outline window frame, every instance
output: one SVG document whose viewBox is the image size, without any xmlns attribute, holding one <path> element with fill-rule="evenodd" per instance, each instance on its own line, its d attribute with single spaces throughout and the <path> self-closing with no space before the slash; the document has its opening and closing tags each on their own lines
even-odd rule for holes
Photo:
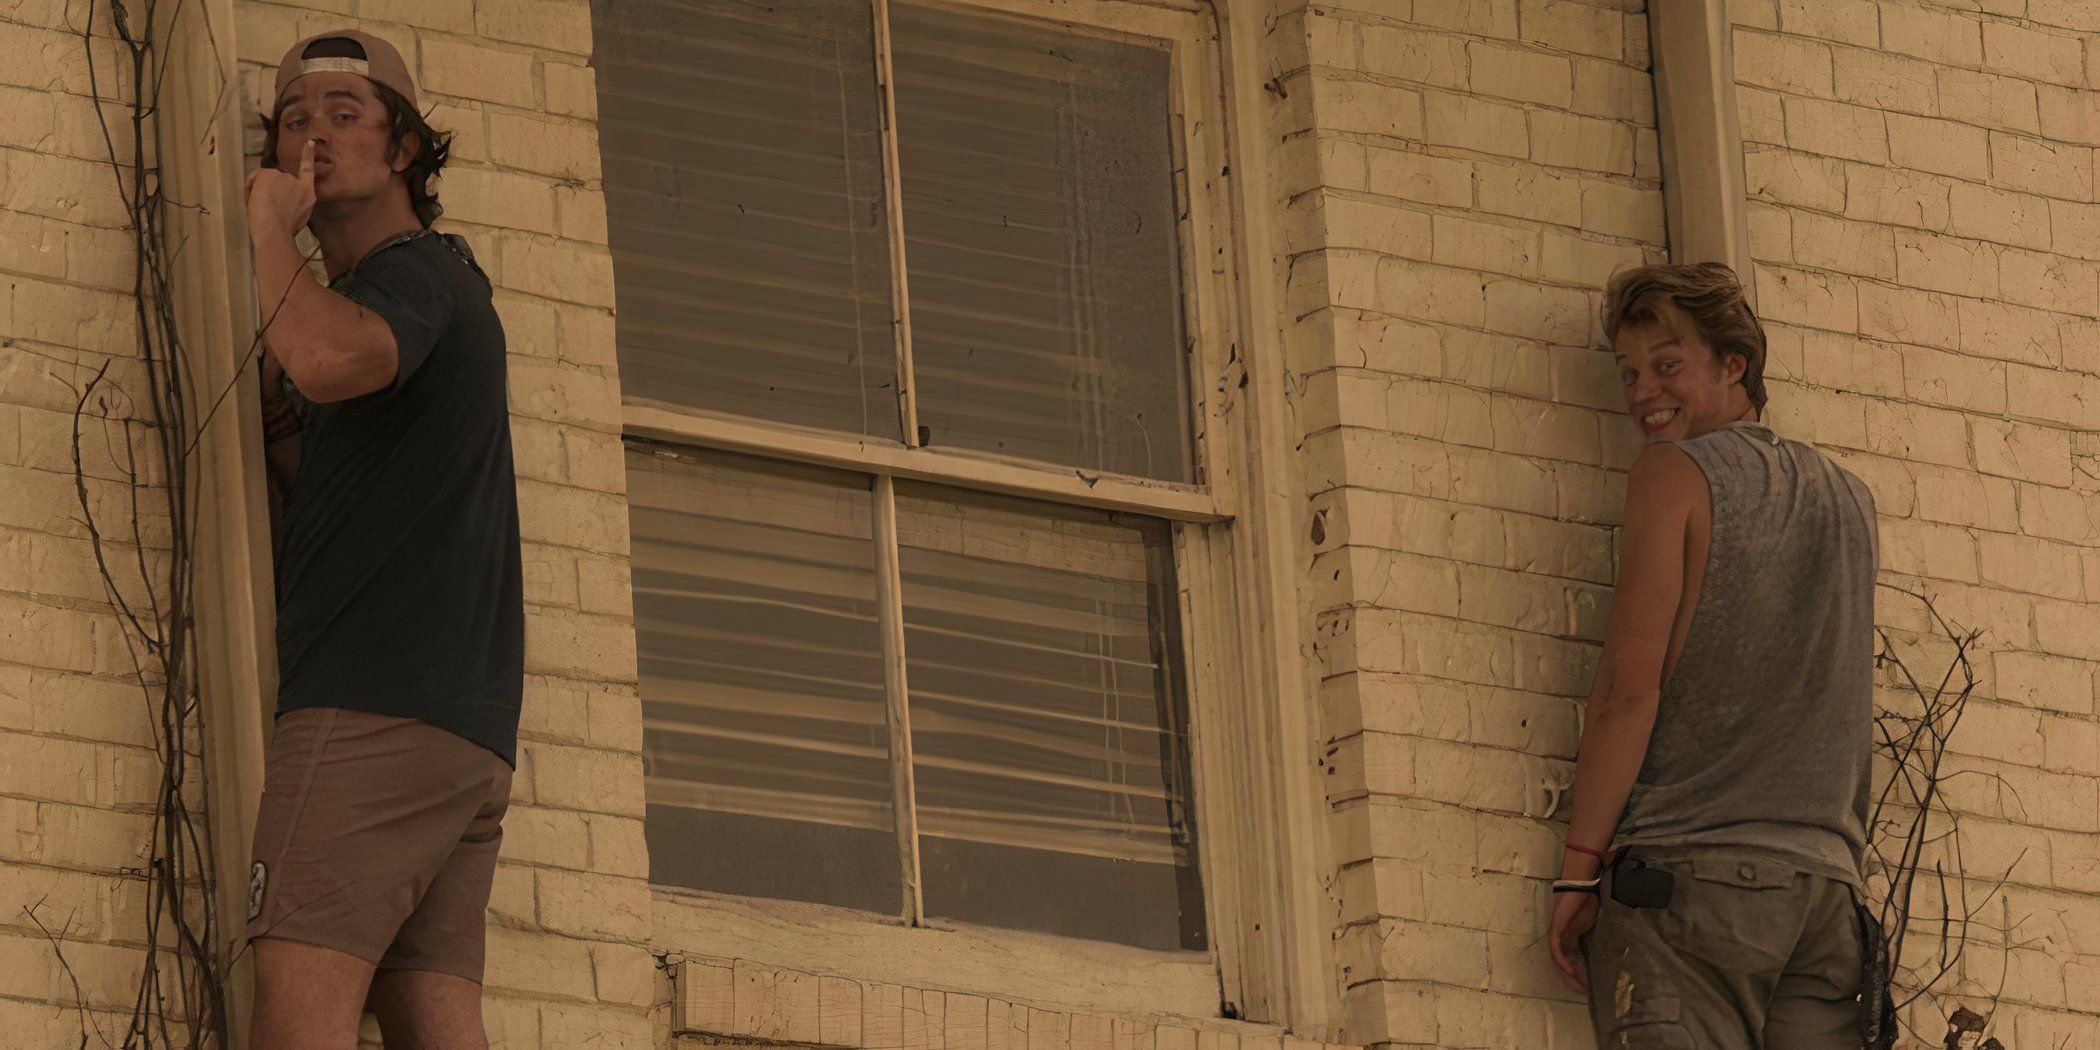
<svg viewBox="0 0 2100 1050">
<path fill-rule="evenodd" d="M 838 469 L 870 476 L 890 699 L 893 764 L 910 773 L 909 712 L 904 700 L 901 609 L 894 539 L 894 483 L 901 479 L 1161 518 L 1172 525 L 1191 742 L 1198 869 L 1205 889 L 1206 951 L 1163 951 L 929 918 L 915 905 L 899 916 L 650 884 L 658 931 L 707 930 L 707 944 L 658 946 L 833 971 L 836 940 L 876 947 L 862 957 L 932 984 L 967 982 L 966 975 L 1024 975 L 1029 999 L 1098 1004 L 1106 988 L 1121 989 L 1129 1012 L 1217 1017 L 1222 983 L 1226 1003 L 1240 1001 L 1243 916 L 1273 909 L 1226 896 L 1262 890 L 1230 875 L 1230 852 L 1243 848 L 1241 836 L 1225 834 L 1250 791 L 1242 751 L 1228 750 L 1229 725 L 1246 704 L 1244 670 L 1235 655 L 1243 641 L 1232 528 L 1244 512 L 1236 465 L 1244 459 L 1243 413 L 1233 411 L 1248 377 L 1241 361 L 1233 202 L 1228 189 L 1223 38 L 1208 4 L 1112 0 L 913 0 L 971 14 L 1017 19 L 1162 48 L 1170 58 L 1168 99 L 1191 414 L 1197 483 L 1187 484 L 1082 469 L 965 449 L 921 446 L 910 393 L 909 284 L 887 17 L 890 0 L 868 0 L 873 15 L 893 287 L 902 441 L 692 408 L 621 392 L 622 437 Z M 913 823 L 901 789 L 897 814 L 901 850 Z M 815 938 L 782 938 L 783 928 L 821 931 Z M 907 899 L 918 900 L 913 868 L 906 867 Z"/>
</svg>

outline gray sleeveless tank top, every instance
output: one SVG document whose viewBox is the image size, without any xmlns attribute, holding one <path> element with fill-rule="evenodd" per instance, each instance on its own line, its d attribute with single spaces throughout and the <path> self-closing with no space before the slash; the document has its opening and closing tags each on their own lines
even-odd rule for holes
<svg viewBox="0 0 2100 1050">
<path fill-rule="evenodd" d="M 1874 599 L 1877 535 L 1873 497 L 1864 483 L 1808 445 L 1781 438 L 1762 423 L 1742 421 L 1678 444 L 1704 473 L 1712 494 L 1712 536 L 1701 588 L 1681 653 L 1663 687 L 1653 736 L 1613 843 L 1665 854 L 1710 847 L 1762 851 L 1858 887 L 1868 816 L 1873 710 Z"/>
</svg>

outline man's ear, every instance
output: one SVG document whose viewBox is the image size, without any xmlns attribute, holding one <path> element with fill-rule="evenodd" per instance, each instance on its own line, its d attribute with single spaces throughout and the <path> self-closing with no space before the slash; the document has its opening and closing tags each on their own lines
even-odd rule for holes
<svg viewBox="0 0 2100 1050">
<path fill-rule="evenodd" d="M 1746 356 L 1739 353 L 1727 353 L 1722 355 L 1721 361 L 1723 365 L 1726 382 L 1730 385 L 1738 384 L 1747 372 L 1748 366 L 1748 361 Z"/>
<path fill-rule="evenodd" d="M 389 163 L 391 170 L 397 173 L 403 173 L 413 163 L 421 148 L 422 143 L 419 134 L 412 132 L 407 132 L 393 145 Z"/>
</svg>

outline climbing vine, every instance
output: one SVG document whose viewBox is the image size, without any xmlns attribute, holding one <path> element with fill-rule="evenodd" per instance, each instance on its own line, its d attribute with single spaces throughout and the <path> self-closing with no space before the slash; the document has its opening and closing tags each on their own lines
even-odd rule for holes
<svg viewBox="0 0 2100 1050">
<path fill-rule="evenodd" d="M 1996 950 L 2009 954 L 2020 931 L 2002 891 L 2019 857 L 1996 875 L 1972 876 L 1964 856 L 1960 815 L 1947 796 L 1950 785 L 1962 778 L 1982 778 L 2017 802 L 2016 793 L 1996 775 L 1953 767 L 1949 748 L 1979 681 L 1971 657 L 1982 633 L 1949 623 L 1926 595 L 1889 587 L 1921 605 L 1932 629 L 1926 639 L 1904 640 L 1881 628 L 1876 664 L 1896 686 L 1894 700 L 1877 710 L 1875 750 L 1881 767 L 1870 819 L 1866 874 L 1893 968 L 1894 999 L 1902 1028 L 1919 1047 L 2004 1049 L 1988 1030 L 2003 988 L 2003 962 L 1998 988 L 1985 991 L 1968 978 L 1962 964 L 1979 945 L 1971 942 L 1973 933 L 1991 932 Z M 1936 675 L 1920 675 L 1910 664 L 1946 653 L 1946 666 Z M 1983 1004 L 1981 1013 L 1963 1002 Z"/>
<path fill-rule="evenodd" d="M 46 922 L 44 900 L 24 907 L 30 921 L 43 932 L 73 995 L 81 1027 L 80 1047 L 195 1048 L 227 1045 L 228 935 L 216 904 L 210 815 L 204 804 L 203 725 L 194 652 L 198 437 L 231 387 L 202 402 L 174 312 L 171 279 L 183 247 L 167 221 L 175 208 L 198 208 L 166 197 L 159 163 L 160 101 L 168 66 L 164 43 L 179 18 L 208 18 L 203 5 L 176 0 L 85 0 L 81 11 L 69 3 L 65 22 L 83 45 L 90 92 L 113 191 L 119 199 L 132 257 L 130 294 L 137 372 L 114 376 L 115 353 L 93 368 L 80 359 L 64 362 L 74 367 L 70 444 L 77 509 L 130 671 L 145 708 L 159 771 L 151 789 L 149 830 L 142 863 L 119 874 L 144 885 L 139 927 L 123 941 L 143 948 L 127 1018 L 101 1002 L 91 1009 L 67 952 L 72 916 Z"/>
</svg>

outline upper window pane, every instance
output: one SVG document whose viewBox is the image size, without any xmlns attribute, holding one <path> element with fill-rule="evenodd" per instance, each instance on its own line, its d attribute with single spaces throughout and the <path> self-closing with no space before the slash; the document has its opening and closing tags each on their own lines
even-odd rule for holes
<svg viewBox="0 0 2100 1050">
<path fill-rule="evenodd" d="M 958 446 L 1078 467 L 1176 481 L 1191 481 L 1193 459 L 1171 139 L 1170 56 L 1165 50 L 1011 18 L 896 3 L 890 8 L 918 420 L 935 446 Z"/>
<path fill-rule="evenodd" d="M 633 584 L 642 706 L 652 882 L 750 896 L 791 898 L 895 914 L 903 902 L 870 522 L 870 495 L 864 478 L 696 452 L 667 458 L 635 445 L 628 455 Z"/>
<path fill-rule="evenodd" d="M 871 7 L 867 0 L 674 0 L 601 2 L 593 4 L 605 191 L 617 286 L 619 359 L 624 390 L 635 396 L 777 421 L 899 439 L 889 238 L 882 170 Z"/>
</svg>

